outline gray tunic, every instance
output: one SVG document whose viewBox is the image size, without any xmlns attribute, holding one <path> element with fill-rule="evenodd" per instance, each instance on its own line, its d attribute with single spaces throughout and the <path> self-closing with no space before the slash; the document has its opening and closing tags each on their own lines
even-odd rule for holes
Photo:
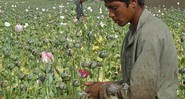
<svg viewBox="0 0 185 99">
<path fill-rule="evenodd" d="M 123 42 L 121 54 L 121 63 L 123 76 L 123 80 L 122 83 L 126 83 L 130 86 L 127 91 L 127 99 L 177 99 L 176 91 L 178 87 L 178 83 L 177 66 L 178 64 L 176 50 L 172 35 L 168 28 L 163 22 L 152 15 L 149 11 L 145 9 L 140 17 L 136 31 L 136 32 L 133 31 L 133 27 L 130 25 L 129 31 L 127 33 Z M 105 92 L 105 86 L 103 86 L 101 91 L 103 91 L 99 93 Z M 106 94 L 99 97 L 105 99 Z M 123 91 L 119 89 L 117 93 L 122 93 Z M 117 99 L 121 99 L 124 98 L 118 95 L 116 95 L 120 97 Z"/>
</svg>

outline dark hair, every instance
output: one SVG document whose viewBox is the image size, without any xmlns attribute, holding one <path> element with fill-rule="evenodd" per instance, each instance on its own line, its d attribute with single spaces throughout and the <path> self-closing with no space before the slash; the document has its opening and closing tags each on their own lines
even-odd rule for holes
<svg viewBox="0 0 185 99">
<path fill-rule="evenodd" d="M 128 6 L 130 2 L 130 0 L 104 0 L 104 2 L 109 2 L 118 1 L 125 2 L 127 5 Z M 143 7 L 145 4 L 145 0 L 138 0 L 138 2 L 139 6 Z"/>
</svg>

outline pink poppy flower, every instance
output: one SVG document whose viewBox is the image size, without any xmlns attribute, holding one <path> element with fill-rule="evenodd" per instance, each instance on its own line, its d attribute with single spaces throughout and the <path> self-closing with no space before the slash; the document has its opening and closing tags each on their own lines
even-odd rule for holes
<svg viewBox="0 0 185 99">
<path fill-rule="evenodd" d="M 43 51 L 41 54 L 41 58 L 44 63 L 53 63 L 54 61 L 54 57 L 52 53 Z"/>
<path fill-rule="evenodd" d="M 15 29 L 16 32 L 20 32 L 23 31 L 24 28 L 23 25 L 17 24 L 19 25 L 16 25 L 14 29 Z"/>
<path fill-rule="evenodd" d="M 80 77 L 85 78 L 89 75 L 89 71 L 88 70 L 84 70 L 80 69 L 79 68 L 78 73 L 80 76 Z"/>
</svg>

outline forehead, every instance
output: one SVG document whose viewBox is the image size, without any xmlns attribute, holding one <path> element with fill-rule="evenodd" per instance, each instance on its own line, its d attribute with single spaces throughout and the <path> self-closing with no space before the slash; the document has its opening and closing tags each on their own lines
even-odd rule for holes
<svg viewBox="0 0 185 99">
<path fill-rule="evenodd" d="M 110 7 L 119 5 L 125 3 L 120 1 L 118 1 L 116 0 L 111 2 L 107 1 L 105 3 L 105 7 L 109 8 Z"/>
</svg>

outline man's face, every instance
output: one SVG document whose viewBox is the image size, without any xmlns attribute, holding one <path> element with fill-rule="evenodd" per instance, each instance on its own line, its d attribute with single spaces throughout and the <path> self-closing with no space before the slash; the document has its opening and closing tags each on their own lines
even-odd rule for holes
<svg viewBox="0 0 185 99">
<path fill-rule="evenodd" d="M 105 6 L 108 8 L 109 12 L 109 17 L 111 17 L 113 21 L 119 25 L 120 26 L 125 26 L 127 23 L 132 21 L 133 19 L 133 18 L 135 11 L 134 6 L 133 8 L 132 4 L 129 4 L 128 8 L 125 2 L 118 1 L 114 1 L 112 2 L 105 2 Z"/>
</svg>

